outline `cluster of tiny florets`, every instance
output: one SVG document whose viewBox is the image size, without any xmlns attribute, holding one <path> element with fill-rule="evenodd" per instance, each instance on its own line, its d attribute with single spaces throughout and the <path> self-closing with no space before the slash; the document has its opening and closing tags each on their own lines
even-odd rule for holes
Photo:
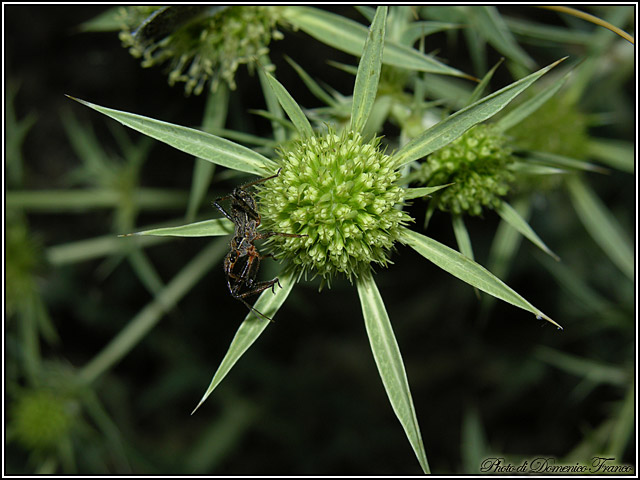
<svg viewBox="0 0 640 480">
<path fill-rule="evenodd" d="M 54 450 L 69 432 L 73 418 L 73 409 L 68 400 L 46 389 L 30 391 L 19 396 L 11 412 L 12 419 L 11 426 L 17 442 L 29 450 Z"/>
<path fill-rule="evenodd" d="M 120 39 L 134 57 L 142 57 L 143 68 L 169 62 L 169 82 L 172 86 L 177 82 L 185 82 L 185 93 L 201 94 L 207 82 L 211 82 L 211 89 L 215 91 L 220 81 L 225 81 L 231 89 L 235 89 L 235 73 L 238 67 L 243 64 L 253 65 L 258 58 L 268 53 L 268 46 L 272 39 L 278 40 L 284 36 L 276 28 L 278 20 L 277 7 L 259 6 L 245 6 L 217 7 L 213 6 L 208 10 L 202 7 L 202 12 L 191 21 L 181 23 L 161 38 L 147 38 L 140 34 L 137 30 L 149 15 L 157 11 L 157 7 L 126 7 L 123 11 L 123 29 L 120 34 Z"/>
<path fill-rule="evenodd" d="M 506 137 L 489 125 L 476 125 L 450 144 L 428 156 L 417 173 L 418 181 L 425 186 L 452 184 L 434 196 L 433 201 L 437 202 L 437 208 L 444 211 L 459 214 L 481 215 L 483 207 L 493 208 L 497 207 L 509 190 L 514 175 L 508 168 L 514 161 L 510 150 L 506 145 Z"/>
<path fill-rule="evenodd" d="M 401 210 L 405 191 L 396 184 L 399 174 L 391 157 L 381 152 L 378 140 L 366 144 L 358 133 L 350 132 L 339 134 L 330 132 L 297 141 L 281 152 L 278 161 L 281 171 L 279 176 L 263 184 L 259 190 L 260 209 L 265 230 L 307 236 L 303 237 L 271 237 L 270 244 L 277 257 L 289 261 L 299 274 L 319 275 L 328 283 L 338 273 L 344 274 L 351 280 L 373 264 L 387 265 L 390 249 L 399 236 L 401 226 L 412 219 Z"/>
<path fill-rule="evenodd" d="M 532 114 L 508 131 L 514 145 L 519 149 L 538 151 L 566 156 L 576 159 L 582 159 L 586 157 L 589 142 L 587 117 L 573 106 L 553 97 Z"/>
</svg>

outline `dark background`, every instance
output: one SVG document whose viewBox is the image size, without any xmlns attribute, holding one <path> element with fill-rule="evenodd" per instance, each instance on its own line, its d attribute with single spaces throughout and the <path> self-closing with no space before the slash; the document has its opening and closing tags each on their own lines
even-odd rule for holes
<svg viewBox="0 0 640 480">
<path fill-rule="evenodd" d="M 129 466 L 122 466 L 106 451 L 90 444 L 76 445 L 79 473 L 278 475 L 315 474 L 338 475 L 420 474 L 419 465 L 386 397 L 370 351 L 355 286 L 339 280 L 331 290 L 317 291 L 317 282 L 303 282 L 296 287 L 275 320 L 197 413 L 189 415 L 208 385 L 247 309 L 229 297 L 221 267 L 210 272 L 95 388 L 121 434 Z M 469 409 L 476 408 L 491 450 L 524 459 L 540 456 L 564 457 L 610 414 L 609 407 L 625 394 L 618 388 L 599 384 L 583 398 L 574 394 L 582 379 L 542 361 L 540 345 L 617 366 L 632 366 L 634 326 L 630 320 L 625 330 L 605 328 L 609 319 L 582 313 L 538 261 L 537 248 L 524 241 L 506 283 L 566 328 L 561 332 L 510 305 L 496 303 L 487 322 L 477 321 L 479 308 L 473 289 L 435 267 L 409 248 L 399 246 L 388 270 L 377 269 L 376 281 L 386 304 L 402 352 L 430 466 L 436 473 L 462 473 L 462 422 Z M 18 118 L 35 111 L 39 119 L 23 144 L 27 189 L 65 188 L 64 174 L 79 164 L 61 125 L 60 112 L 69 108 L 81 121 L 90 123 L 106 146 L 111 140 L 105 118 L 63 97 L 68 94 L 102 105 L 188 126 L 200 125 L 205 98 L 184 96 L 182 86 L 169 87 L 161 68 L 145 69 L 121 46 L 116 33 L 79 33 L 75 27 L 105 10 L 107 6 L 4 5 L 5 79 L 21 84 L 16 103 Z M 149 295 L 124 262 L 105 279 L 97 276 L 98 260 L 45 272 L 42 292 L 62 342 L 57 347 L 44 346 L 45 356 L 81 368 L 150 301 Z M 585 274 L 591 285 L 633 319 L 633 306 L 622 302 L 625 281 L 586 233 L 562 193 L 552 193 L 530 221 L 533 227 L 570 268 Z M 285 39 L 270 45 L 280 80 L 305 108 L 319 105 L 282 57 L 286 52 L 312 75 L 348 95 L 354 78 L 323 63 L 328 59 L 355 64 L 355 59 L 298 33 L 284 31 Z M 104 210 L 56 215 L 28 214 L 29 225 L 46 247 L 110 233 L 111 212 Z M 155 144 L 141 176 L 143 186 L 189 189 L 193 159 L 164 145 Z M 635 220 L 632 176 L 615 172 L 595 179 L 590 183 L 630 232 Z M 146 251 L 166 282 L 208 242 L 203 239 L 180 239 Z M 241 66 L 232 100 L 238 112 L 264 107 L 258 80 Z M 493 213 L 467 222 L 478 261 L 484 263 L 498 220 Z M 8 443 L 5 472 L 15 474 L 33 473 L 25 450 Z M 228 126 L 268 136 L 269 123 L 249 114 L 230 118 Z M 428 235 L 452 247 L 455 243 L 448 216 L 435 214 Z M 462 41 L 453 51 L 440 52 L 457 69 L 471 71 Z M 173 217 L 156 213 L 140 215 L 139 226 Z M 419 200 L 408 211 L 420 223 L 426 207 Z M 634 463 L 635 441 L 630 441 L 622 462 Z M 331 10 L 363 21 L 351 7 L 335 7 Z M 634 125 L 603 132 L 625 138 Z M 549 12 L 526 13 L 554 23 L 558 19 Z M 211 194 L 229 191 L 233 182 L 216 184 Z M 445 46 L 445 36 L 436 34 L 434 47 Z M 510 81 L 497 75 L 495 83 L 501 87 Z M 85 452 L 101 452 L 98 461 Z"/>
</svg>

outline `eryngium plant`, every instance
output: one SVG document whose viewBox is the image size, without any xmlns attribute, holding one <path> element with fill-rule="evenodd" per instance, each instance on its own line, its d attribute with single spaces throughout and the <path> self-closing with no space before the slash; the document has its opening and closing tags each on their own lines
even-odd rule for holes
<svg viewBox="0 0 640 480">
<path fill-rule="evenodd" d="M 257 59 L 268 52 L 268 46 L 271 41 L 283 38 L 282 33 L 277 30 L 278 8 L 265 6 L 214 6 L 198 5 L 186 7 L 163 7 L 139 6 L 123 7 L 121 15 L 122 29 L 120 33 L 120 39 L 134 57 L 141 58 L 143 67 L 168 64 L 169 85 L 184 81 L 186 94 L 200 95 L 209 81 L 212 90 L 216 89 L 221 81 L 226 82 L 232 90 L 236 88 L 235 73 L 240 65 L 247 64 L 252 67 Z"/>
<path fill-rule="evenodd" d="M 399 244 L 407 245 L 441 268 L 480 290 L 533 313 L 559 327 L 555 322 L 478 264 L 453 249 L 408 228 L 411 218 L 401 210 L 407 200 L 433 193 L 443 187 L 401 188 L 408 181 L 401 179 L 405 166 L 447 146 L 470 129 L 491 117 L 559 62 L 546 67 L 460 110 L 421 134 L 395 152 L 388 154 L 381 147 L 378 139 L 364 140 L 362 133 L 374 105 L 382 61 L 387 7 L 378 7 L 371 25 L 356 75 L 350 121 L 345 131 L 328 130 L 315 132 L 302 110 L 282 85 L 270 73 L 262 72 L 299 135 L 299 139 L 282 146 L 278 159 L 274 161 L 254 151 L 225 139 L 196 130 L 80 101 L 87 106 L 107 115 L 132 128 L 209 162 L 254 175 L 271 176 L 281 169 L 280 176 L 261 185 L 259 189 L 260 210 L 264 226 L 284 233 L 309 235 L 301 238 L 272 238 L 272 252 L 286 264 L 280 279 L 281 289 L 263 291 L 253 307 L 269 318 L 274 317 L 301 276 L 320 276 L 328 283 L 332 277 L 343 275 L 355 282 L 372 351 L 388 397 L 424 472 L 430 471 L 402 359 L 384 303 L 374 280 L 372 266 L 387 266 L 389 252 Z M 251 311 L 241 325 L 197 409 L 220 383 L 239 359 L 271 322 Z M 180 226 L 143 231 L 139 235 L 206 236 L 229 235 L 233 225 L 226 219 L 217 219 Z M 93 363 L 103 365 L 117 360 L 118 345 L 111 344 L 104 349 L 110 360 L 98 359 Z M 89 379 L 100 373 L 93 367 Z"/>
</svg>

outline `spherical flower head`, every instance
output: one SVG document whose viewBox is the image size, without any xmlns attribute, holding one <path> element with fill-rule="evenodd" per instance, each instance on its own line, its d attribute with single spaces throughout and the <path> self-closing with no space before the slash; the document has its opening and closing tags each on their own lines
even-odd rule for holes
<svg viewBox="0 0 640 480">
<path fill-rule="evenodd" d="M 27 392 L 19 396 L 12 412 L 12 420 L 11 427 L 15 433 L 16 441 L 29 450 L 54 450 L 69 432 L 73 419 L 73 407 L 68 400 L 47 389 L 41 389 Z"/>
<path fill-rule="evenodd" d="M 529 150 L 546 152 L 570 157 L 576 159 L 582 159 L 587 156 L 588 140 L 588 124 L 586 115 L 578 111 L 574 104 L 568 104 L 560 99 L 553 97 L 546 102 L 531 115 L 509 130 L 509 135 L 517 148 Z"/>
<path fill-rule="evenodd" d="M 225 81 L 231 89 L 235 89 L 235 72 L 240 65 L 247 64 L 252 67 L 256 59 L 268 53 L 268 45 L 272 39 L 280 39 L 284 36 L 275 28 L 279 18 L 278 7 L 259 6 L 205 7 L 171 7 L 172 8 L 192 8 L 192 13 L 179 12 L 175 15 L 183 17 L 166 35 L 148 36 L 138 31 L 151 14 L 158 11 L 158 7 L 128 7 L 123 10 L 123 29 L 119 36 L 124 46 L 130 48 L 130 53 L 136 57 L 142 57 L 142 67 L 148 67 L 169 62 L 169 82 L 172 86 L 177 82 L 185 82 L 185 93 L 199 95 L 203 90 L 206 83 L 210 81 L 213 92 L 221 81 Z"/>
<path fill-rule="evenodd" d="M 456 214 L 482 215 L 483 207 L 494 208 L 498 206 L 509 190 L 509 184 L 513 181 L 514 175 L 508 168 L 514 161 L 510 150 L 506 145 L 506 137 L 500 132 L 490 125 L 480 124 L 470 129 L 447 146 L 431 154 L 422 164 L 418 173 L 418 181 L 426 186 L 452 184 L 433 197 L 440 210 Z"/>
<path fill-rule="evenodd" d="M 380 150 L 379 139 L 366 143 L 358 133 L 348 131 L 338 134 L 330 130 L 326 133 L 296 141 L 281 151 L 277 162 L 281 168 L 280 175 L 259 186 L 258 197 L 264 230 L 306 236 L 302 237 L 272 236 L 268 242 L 276 257 L 289 262 L 299 275 L 320 275 L 329 286 L 334 275 L 343 274 L 351 281 L 373 264 L 386 265 L 391 248 L 399 236 L 401 226 L 412 219 L 401 210 L 405 191 L 396 184 L 400 174 L 395 169 L 393 159 Z"/>
</svg>

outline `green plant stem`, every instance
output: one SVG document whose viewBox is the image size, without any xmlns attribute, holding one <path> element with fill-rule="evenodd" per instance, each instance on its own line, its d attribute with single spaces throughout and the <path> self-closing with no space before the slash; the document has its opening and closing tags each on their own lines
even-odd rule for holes
<svg viewBox="0 0 640 480">
<path fill-rule="evenodd" d="M 207 271 L 221 259 L 228 247 L 227 238 L 221 238 L 214 241 L 195 256 L 164 288 L 156 298 L 140 311 L 118 335 L 79 372 L 79 376 L 82 381 L 88 384 L 93 382 L 102 374 L 111 368 L 129 352 L 158 322 L 169 309 L 173 308 L 176 304 Z"/>
<path fill-rule="evenodd" d="M 120 238 L 113 234 L 49 247 L 46 251 L 46 258 L 49 263 L 55 266 L 58 266 L 80 262 L 106 256 L 123 251 L 123 242 L 134 240 Z M 170 237 L 139 236 L 135 238 L 138 247 L 147 247 L 170 241 Z"/>
<path fill-rule="evenodd" d="M 104 189 L 78 189 L 76 190 L 48 190 L 26 191 L 11 191 L 6 193 L 6 204 L 8 208 L 20 208 L 35 211 L 45 212 L 71 210 L 81 210 L 116 207 L 122 203 L 123 197 L 119 191 Z M 187 203 L 188 196 L 185 192 L 160 189 L 137 189 L 132 196 L 132 200 L 139 209 L 153 209 L 184 208 Z"/>
</svg>

